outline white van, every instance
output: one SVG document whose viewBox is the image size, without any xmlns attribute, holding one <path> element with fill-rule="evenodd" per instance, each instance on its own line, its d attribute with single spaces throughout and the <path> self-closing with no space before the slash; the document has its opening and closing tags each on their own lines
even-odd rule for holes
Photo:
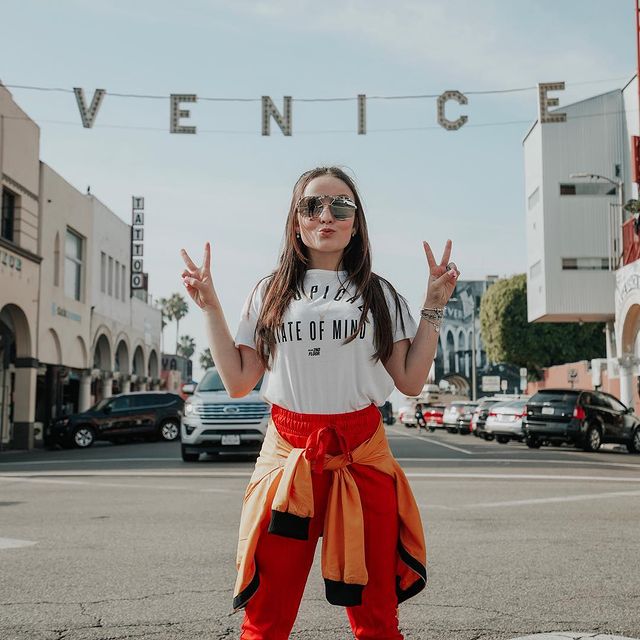
<svg viewBox="0 0 640 640">
<path fill-rule="evenodd" d="M 181 439 L 182 459 L 186 462 L 197 462 L 201 453 L 222 454 L 248 454 L 259 453 L 265 436 L 271 408 L 260 396 L 261 379 L 253 390 L 243 398 L 230 398 L 216 369 L 210 367 L 193 391 L 192 395 L 186 400 L 181 425 Z M 183 392 L 190 391 L 185 384 Z"/>
</svg>

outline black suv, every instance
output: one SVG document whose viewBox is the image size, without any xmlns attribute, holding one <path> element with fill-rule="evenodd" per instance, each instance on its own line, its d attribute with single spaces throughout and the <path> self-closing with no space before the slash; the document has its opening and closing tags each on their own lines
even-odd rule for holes
<svg viewBox="0 0 640 640">
<path fill-rule="evenodd" d="M 625 407 L 620 401 L 610 394 L 598 391 L 561 389 L 542 389 L 527 401 L 526 414 L 523 420 L 523 431 L 529 448 L 538 448 L 543 444 L 559 444 L 565 442 L 577 445 L 588 451 L 597 451 L 603 443 L 625 443 L 630 453 L 640 453 L 640 421 L 633 413 L 633 409 Z"/>
<path fill-rule="evenodd" d="M 139 437 L 169 441 L 174 441 L 179 438 L 181 417 L 183 412 L 184 400 L 174 393 L 158 391 L 144 391 L 117 395 L 103 399 L 85 412 L 63 416 L 53 421 L 47 429 L 45 436 L 48 445 L 58 444 L 65 448 L 79 447 L 84 448 L 91 446 L 96 440 L 121 441 Z"/>
</svg>

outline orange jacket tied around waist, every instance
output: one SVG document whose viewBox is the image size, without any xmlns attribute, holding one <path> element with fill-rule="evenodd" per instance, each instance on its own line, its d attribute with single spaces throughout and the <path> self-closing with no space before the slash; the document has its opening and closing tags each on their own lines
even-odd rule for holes
<svg viewBox="0 0 640 640">
<path fill-rule="evenodd" d="M 350 452 L 332 456 L 325 453 L 324 433 L 330 425 L 316 431 L 309 436 L 306 448 L 295 448 L 279 434 L 272 420 L 270 420 L 262 450 L 244 497 L 240 526 L 236 565 L 238 570 L 233 602 L 234 611 L 243 608 L 259 587 L 259 573 L 255 561 L 256 548 L 265 523 L 269 521 L 269 533 L 307 540 L 310 519 L 314 516 L 312 473 L 324 470 L 333 474 L 327 505 L 322 538 L 322 572 L 325 582 L 327 599 L 332 604 L 346 606 L 360 605 L 362 591 L 368 580 L 364 548 L 364 526 L 359 490 L 349 468 L 352 463 L 370 466 L 394 478 L 397 498 L 399 530 L 396 565 L 396 591 L 399 603 L 417 594 L 427 585 L 426 549 L 420 513 L 407 479 L 399 464 L 390 451 L 382 421 L 371 437 Z"/>
</svg>

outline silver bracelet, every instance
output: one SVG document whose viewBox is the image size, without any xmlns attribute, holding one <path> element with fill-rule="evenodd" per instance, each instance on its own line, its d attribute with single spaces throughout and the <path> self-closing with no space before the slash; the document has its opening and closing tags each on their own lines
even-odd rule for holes
<svg viewBox="0 0 640 640">
<path fill-rule="evenodd" d="M 439 332 L 444 313 L 444 308 L 428 308 L 424 307 L 426 308 L 421 309 L 420 316 L 433 326 L 437 333 Z"/>
</svg>

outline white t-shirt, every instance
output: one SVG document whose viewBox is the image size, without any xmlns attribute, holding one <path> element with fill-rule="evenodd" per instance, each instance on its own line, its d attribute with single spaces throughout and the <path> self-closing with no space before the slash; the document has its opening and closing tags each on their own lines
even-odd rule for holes
<svg viewBox="0 0 640 640">
<path fill-rule="evenodd" d="M 283 318 L 283 322 L 276 334 L 276 348 L 271 360 L 271 371 L 266 371 L 261 389 L 263 400 L 295 412 L 321 414 L 343 413 L 363 409 L 372 403 L 382 405 L 393 390 L 395 383 L 381 362 L 370 359 L 375 350 L 371 311 L 357 338 L 345 345 L 341 343 L 356 330 L 361 313 L 362 298 L 353 298 L 354 285 L 350 284 L 344 288 L 348 272 L 319 269 L 307 269 L 304 281 L 304 296 L 292 300 Z M 255 349 L 254 334 L 267 280 L 263 280 L 253 296 L 247 298 L 235 340 L 236 345 L 246 345 Z M 417 326 L 406 305 L 402 302 L 400 309 L 404 319 L 404 332 L 399 317 L 396 322 L 396 305 L 386 285 L 382 283 L 391 318 L 394 342 L 416 336 Z"/>
</svg>

